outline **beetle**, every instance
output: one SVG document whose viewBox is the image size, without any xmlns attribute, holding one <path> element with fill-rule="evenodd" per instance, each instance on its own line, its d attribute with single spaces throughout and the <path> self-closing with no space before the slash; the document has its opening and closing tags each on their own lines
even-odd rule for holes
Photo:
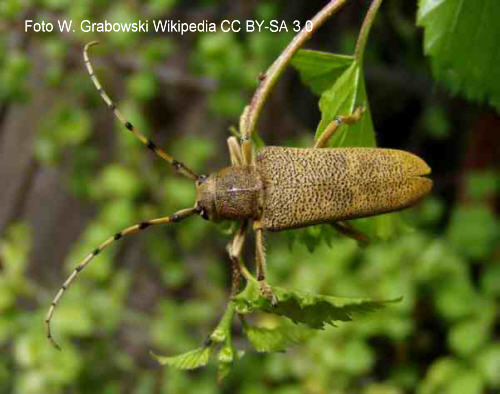
<svg viewBox="0 0 500 394">
<path fill-rule="evenodd" d="M 193 207 L 181 210 L 171 215 L 144 221 L 126 228 L 110 237 L 84 258 L 67 279 L 57 293 L 51 304 L 45 321 L 47 337 L 55 347 L 59 348 L 52 335 L 50 324 L 56 307 L 61 297 L 81 271 L 89 264 L 92 259 L 114 242 L 126 236 L 155 225 L 179 222 L 196 214 L 209 221 L 231 220 L 241 222 L 233 238 L 226 248 L 233 267 L 233 294 L 235 281 L 242 277 L 249 279 L 240 258 L 250 222 L 255 233 L 255 253 L 257 276 L 262 294 L 275 304 L 277 300 L 266 280 L 266 257 L 264 245 L 264 231 L 279 231 L 330 222 L 339 232 L 363 242 L 367 238 L 349 224 L 347 220 L 400 210 L 412 205 L 427 195 L 432 187 L 432 182 L 427 176 L 432 172 L 424 160 L 406 151 L 377 148 L 328 148 L 328 142 L 341 124 L 353 124 L 362 118 L 363 108 L 358 108 L 351 114 L 338 117 L 329 124 L 312 148 L 300 148 L 271 146 L 263 147 L 255 154 L 248 132 L 243 130 L 240 142 L 234 135 L 227 140 L 231 165 L 209 175 L 198 175 L 159 147 L 150 139 L 146 137 L 125 118 L 104 90 L 95 74 L 88 55 L 89 48 L 98 43 L 93 41 L 85 45 L 83 53 L 84 61 L 92 82 L 105 103 L 127 130 L 141 141 L 147 148 L 170 164 L 176 172 L 194 181 L 196 189 L 196 200 Z"/>
</svg>

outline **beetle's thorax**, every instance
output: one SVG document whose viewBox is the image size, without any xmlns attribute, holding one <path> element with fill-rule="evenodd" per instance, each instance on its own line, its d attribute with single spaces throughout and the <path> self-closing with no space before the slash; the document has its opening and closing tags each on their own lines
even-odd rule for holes
<svg viewBox="0 0 500 394">
<path fill-rule="evenodd" d="M 211 220 L 233 220 L 258 219 L 262 211 L 263 185 L 259 174 L 254 166 L 235 166 L 225 168 L 207 177 L 204 181 L 197 184 L 197 205 L 202 212 L 202 216 Z"/>
</svg>

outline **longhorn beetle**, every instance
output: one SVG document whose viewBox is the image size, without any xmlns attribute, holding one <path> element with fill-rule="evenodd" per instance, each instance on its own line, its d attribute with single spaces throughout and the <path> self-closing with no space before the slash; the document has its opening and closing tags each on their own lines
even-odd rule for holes
<svg viewBox="0 0 500 394">
<path fill-rule="evenodd" d="M 115 241 L 154 225 L 179 222 L 195 214 L 214 222 L 225 219 L 241 223 L 227 249 L 233 268 L 233 285 L 241 277 L 249 279 L 240 259 L 249 222 L 255 234 L 256 270 L 262 293 L 274 304 L 276 299 L 266 281 L 266 258 L 264 246 L 264 232 L 290 229 L 330 222 L 339 232 L 363 242 L 367 238 L 351 226 L 346 220 L 400 210 L 408 207 L 424 197 L 432 188 L 432 181 L 425 176 L 430 174 L 430 168 L 422 159 L 410 153 L 399 150 L 375 148 L 327 148 L 328 142 L 341 124 L 352 124 L 361 118 L 364 109 L 358 108 L 351 114 L 338 117 L 328 125 L 325 131 L 311 148 L 300 148 L 269 146 L 260 149 L 255 156 L 249 133 L 243 130 L 241 141 L 234 137 L 229 137 L 227 141 L 231 165 L 207 176 L 198 175 L 160 148 L 127 121 L 103 89 L 95 74 L 88 55 L 89 48 L 98 43 L 94 41 L 85 45 L 83 53 L 84 61 L 92 82 L 106 104 L 123 125 L 128 130 L 154 153 L 171 164 L 175 171 L 194 181 L 197 197 L 193 207 L 181 210 L 169 216 L 152 219 L 126 228 L 107 239 L 92 252 L 78 265 L 59 290 L 52 302 L 45 321 L 47 337 L 55 347 L 59 348 L 52 336 L 50 325 L 55 309 L 61 297 L 76 277 L 90 262 L 97 255 Z"/>
</svg>

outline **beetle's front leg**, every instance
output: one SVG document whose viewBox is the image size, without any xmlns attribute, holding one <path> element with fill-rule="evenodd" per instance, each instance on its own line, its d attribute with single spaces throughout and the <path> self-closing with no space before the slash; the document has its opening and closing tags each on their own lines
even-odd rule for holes
<svg viewBox="0 0 500 394">
<path fill-rule="evenodd" d="M 233 136 L 227 139 L 227 142 L 229 151 L 230 159 L 232 166 L 240 166 L 243 164 L 243 160 L 242 151 L 239 143 L 237 138 Z"/>
<path fill-rule="evenodd" d="M 266 258 L 264 240 L 263 231 L 264 231 L 259 222 L 255 222 L 254 225 L 256 244 L 256 261 L 257 279 L 259 282 L 261 292 L 271 303 L 274 307 L 277 303 L 277 299 L 269 285 L 266 280 Z"/>
<path fill-rule="evenodd" d="M 364 107 L 357 107 L 351 115 L 337 117 L 333 121 L 329 123 L 324 131 L 315 143 L 313 148 L 323 148 L 327 146 L 331 138 L 342 124 L 352 124 L 358 122 L 361 118 L 364 112 Z"/>
<path fill-rule="evenodd" d="M 250 165 L 254 164 L 253 151 L 253 149 L 251 141 L 249 140 L 242 139 L 241 147 L 243 158 L 243 163 L 246 165 Z"/>
</svg>

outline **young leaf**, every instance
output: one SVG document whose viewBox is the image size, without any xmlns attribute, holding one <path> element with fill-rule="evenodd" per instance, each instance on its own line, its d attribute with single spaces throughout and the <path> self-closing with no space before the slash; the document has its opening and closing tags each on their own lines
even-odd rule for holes
<svg viewBox="0 0 500 394">
<path fill-rule="evenodd" d="M 218 354 L 217 359 L 218 363 L 217 367 L 218 371 L 217 376 L 217 380 L 219 383 L 230 373 L 236 355 L 237 358 L 237 353 L 230 343 L 230 341 L 226 341 L 224 345 L 221 348 Z"/>
<path fill-rule="evenodd" d="M 221 383 L 227 376 L 231 371 L 232 367 L 232 361 L 231 363 L 225 362 L 219 360 L 219 362 L 217 366 L 217 380 L 218 384 L 222 384 Z"/>
<path fill-rule="evenodd" d="M 299 72 L 302 80 L 314 93 L 321 94 L 319 105 L 322 117 L 316 133 L 316 139 L 320 136 L 326 127 L 336 116 L 351 114 L 356 107 L 363 106 L 366 110 L 361 121 L 354 125 L 349 126 L 348 130 L 342 125 L 330 142 L 330 146 L 375 146 L 376 144 L 372 120 L 368 105 L 364 79 L 360 64 L 355 57 L 308 50 L 301 50 L 293 57 L 292 64 Z"/>
<path fill-rule="evenodd" d="M 488 100 L 491 104 L 500 110 L 500 69 L 498 65 L 500 61 L 500 47 L 497 42 L 500 35 L 500 2 L 496 0 L 420 0 L 416 23 L 424 28 L 424 53 L 431 57 L 432 70 L 435 78 L 444 83 L 452 93 L 465 95 L 468 99 L 480 101 Z"/>
<path fill-rule="evenodd" d="M 320 98 L 319 105 L 322 117 L 316 132 L 316 138 L 319 138 L 327 126 L 336 116 L 343 115 L 349 115 L 358 107 L 365 107 L 365 112 L 360 121 L 354 124 L 348 126 L 342 125 L 332 138 L 329 146 L 342 147 L 362 146 L 369 147 L 376 145 L 375 135 L 371 115 L 369 109 L 363 74 L 360 65 L 357 61 L 353 61 L 349 67 L 339 76 L 331 87 L 324 91 Z"/>
<path fill-rule="evenodd" d="M 254 348 L 259 352 L 279 352 L 284 351 L 291 346 L 305 340 L 310 331 L 301 327 L 282 324 L 274 328 L 257 327 L 244 323 L 244 331 Z"/>
<path fill-rule="evenodd" d="M 157 355 L 151 352 L 152 356 L 156 358 L 162 365 L 166 365 L 174 367 L 183 370 L 190 370 L 198 368 L 204 366 L 208 363 L 212 348 L 213 347 L 208 346 L 204 347 L 201 347 L 185 353 L 175 356 L 170 357 L 162 356 Z"/>
<path fill-rule="evenodd" d="M 342 55 L 310 50 L 299 50 L 292 59 L 291 64 L 299 72 L 302 82 L 310 88 L 314 93 L 319 95 L 332 86 L 341 74 L 351 65 L 354 60 L 353 56 Z"/>
<path fill-rule="evenodd" d="M 374 300 L 366 298 L 350 298 L 319 295 L 304 292 L 292 291 L 277 287 L 273 287 L 272 290 L 277 299 L 277 303 L 273 306 L 269 300 L 259 290 L 258 282 L 250 281 L 245 289 L 232 300 L 238 313 L 244 314 L 251 313 L 255 311 L 262 311 L 287 317 L 296 323 L 302 323 L 314 329 L 323 329 L 326 323 L 334 326 L 336 321 L 352 321 L 352 313 L 363 312 L 370 312 L 382 308 L 387 303 L 400 301 L 401 298 L 389 300 Z"/>
</svg>

